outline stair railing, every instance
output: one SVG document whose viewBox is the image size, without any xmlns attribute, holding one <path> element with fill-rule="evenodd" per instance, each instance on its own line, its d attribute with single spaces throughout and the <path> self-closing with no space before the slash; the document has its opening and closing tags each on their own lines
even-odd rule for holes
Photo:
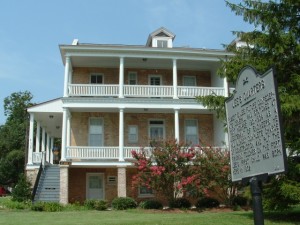
<svg viewBox="0 0 300 225">
<path fill-rule="evenodd" d="M 44 169 L 45 165 L 44 152 L 42 152 L 42 156 L 40 165 L 39 169 L 35 182 L 32 192 L 32 194 L 31 199 L 33 203 L 36 194 L 40 179 L 42 172 Z"/>
</svg>

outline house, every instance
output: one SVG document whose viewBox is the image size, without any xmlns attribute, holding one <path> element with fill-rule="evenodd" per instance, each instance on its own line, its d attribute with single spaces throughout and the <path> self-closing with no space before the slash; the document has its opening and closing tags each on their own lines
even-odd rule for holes
<svg viewBox="0 0 300 225">
<path fill-rule="evenodd" d="M 224 96 L 228 96 L 228 86 L 226 79 L 218 77 L 217 72 L 222 60 L 232 54 L 223 50 L 214 50 L 183 47 L 173 47 L 175 34 L 163 27 L 156 30 L 149 35 L 145 46 L 94 44 L 84 44 L 75 39 L 71 45 L 59 45 L 60 51 L 65 70 L 64 75 L 64 88 L 63 97 L 36 105 L 29 108 L 30 120 L 28 147 L 27 175 L 33 184 L 37 179 L 37 184 L 48 180 L 52 177 L 55 184 L 44 184 L 44 193 L 56 192 L 54 201 L 59 201 L 64 204 L 77 201 L 82 202 L 87 199 L 105 199 L 110 201 L 117 196 L 121 197 L 128 196 L 139 200 L 154 195 L 141 187 L 136 193 L 130 188 L 132 176 L 136 173 L 131 152 L 143 148 L 150 148 L 149 141 L 160 138 L 188 142 L 195 144 L 203 143 L 213 146 L 227 146 L 227 136 L 223 129 L 222 122 L 217 119 L 215 114 L 196 101 L 194 97 L 213 94 Z M 48 175 L 39 175 L 38 170 L 44 166 L 46 171 L 51 168 L 57 169 Z M 61 139 L 60 146 L 55 146 L 54 141 Z"/>
</svg>

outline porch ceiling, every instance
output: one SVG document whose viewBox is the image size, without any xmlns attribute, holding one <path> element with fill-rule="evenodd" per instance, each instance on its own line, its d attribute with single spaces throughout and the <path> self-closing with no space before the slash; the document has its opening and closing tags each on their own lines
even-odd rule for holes
<svg viewBox="0 0 300 225">
<path fill-rule="evenodd" d="M 72 56 L 71 59 L 73 67 L 98 67 L 117 68 L 119 67 L 120 59 L 117 57 L 106 57 L 84 56 L 85 57 L 79 56 Z M 172 70 L 173 66 L 173 62 L 172 59 L 148 58 L 124 58 L 124 65 L 125 69 L 128 68 L 135 68 L 156 69 L 168 69 Z M 177 70 L 210 70 L 213 68 L 219 68 L 219 62 L 215 61 L 205 61 L 193 60 L 177 59 Z"/>
<path fill-rule="evenodd" d="M 35 120 L 40 122 L 41 127 L 45 128 L 46 131 L 50 136 L 58 138 L 61 138 L 62 132 L 62 113 L 44 112 L 37 112 L 35 113 L 34 114 Z"/>
</svg>

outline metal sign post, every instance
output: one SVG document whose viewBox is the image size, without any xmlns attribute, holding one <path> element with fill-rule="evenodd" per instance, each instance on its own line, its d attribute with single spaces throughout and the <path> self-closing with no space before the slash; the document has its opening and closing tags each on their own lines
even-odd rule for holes
<svg viewBox="0 0 300 225">
<path fill-rule="evenodd" d="M 233 182 L 241 181 L 246 182 L 250 182 L 253 199 L 255 225 L 264 225 L 263 218 L 261 190 L 261 185 L 259 185 L 266 176 L 286 172 L 286 155 L 283 138 L 283 133 L 281 129 L 281 118 L 276 81 L 272 68 L 263 75 L 258 74 L 252 67 L 245 67 L 240 73 L 237 80 L 234 94 L 225 102 L 228 130 L 231 166 L 231 174 Z"/>
</svg>

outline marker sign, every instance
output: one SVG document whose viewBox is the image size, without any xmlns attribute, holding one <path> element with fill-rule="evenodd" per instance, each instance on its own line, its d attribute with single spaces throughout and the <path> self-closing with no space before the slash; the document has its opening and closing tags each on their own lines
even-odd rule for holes
<svg viewBox="0 0 300 225">
<path fill-rule="evenodd" d="M 248 178 L 264 174 L 275 174 L 284 172 L 286 169 L 286 154 L 282 136 L 280 118 L 280 111 L 277 90 L 272 69 L 268 71 L 262 76 L 256 73 L 254 69 L 250 67 L 246 67 L 240 73 L 236 84 L 235 93 L 225 103 L 227 115 L 227 120 L 229 135 L 229 142 L 231 161 L 231 169 L 232 181 L 239 181 L 244 178 Z"/>
</svg>

